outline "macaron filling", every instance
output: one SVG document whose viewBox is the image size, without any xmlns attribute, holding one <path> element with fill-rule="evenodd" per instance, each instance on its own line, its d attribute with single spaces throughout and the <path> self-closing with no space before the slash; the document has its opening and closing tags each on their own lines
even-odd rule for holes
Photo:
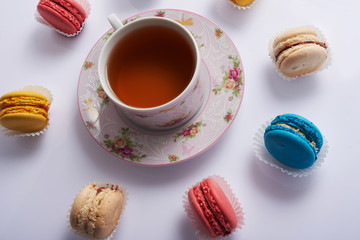
<svg viewBox="0 0 360 240">
<path fill-rule="evenodd" d="M 69 11 L 71 13 L 78 19 L 80 23 L 84 21 L 86 16 L 86 14 L 85 12 L 80 5 L 77 6 L 73 5 L 69 1 L 65 0 L 50 0 L 58 4 L 62 7 Z"/>
<path fill-rule="evenodd" d="M 212 195 L 211 190 L 206 181 L 200 182 L 200 186 L 195 186 L 192 188 L 196 201 L 199 205 L 212 231 L 212 235 L 217 236 L 226 236 L 230 234 L 232 230 L 232 228 L 230 224 L 222 213 L 220 208 Z"/>
<path fill-rule="evenodd" d="M 0 113 L 0 118 L 6 115 L 16 114 L 20 113 L 24 114 L 23 113 L 39 115 L 43 116 L 46 119 L 48 119 L 48 115 L 46 111 L 44 109 L 31 106 L 13 106 L 15 107 L 10 107 L 3 109 Z"/>
<path fill-rule="evenodd" d="M 285 123 L 277 123 L 276 125 L 284 127 L 292 130 L 303 137 L 307 140 L 308 140 L 311 146 L 314 147 L 315 151 L 317 152 L 318 150 L 316 146 L 316 142 L 314 141 L 308 136 L 299 128 L 294 127 L 289 125 Z"/>
<path fill-rule="evenodd" d="M 200 187 L 198 186 L 194 186 L 193 189 L 193 191 L 196 201 L 199 205 L 205 217 L 213 232 L 215 236 L 223 235 L 223 231 L 213 212 L 211 211 L 203 193 Z"/>
<path fill-rule="evenodd" d="M 46 100 L 37 97 L 23 96 L 18 96 L 16 97 L 6 98 L 1 101 L 0 102 L 0 110 L 4 110 L 2 109 L 18 106 L 32 106 L 37 108 L 41 108 L 45 110 L 46 111 L 48 111 L 50 103 Z"/>
<path fill-rule="evenodd" d="M 207 182 L 204 181 L 200 183 L 200 185 L 201 189 L 209 206 L 216 218 L 216 219 L 220 225 L 224 236 L 229 235 L 231 232 L 232 228 L 230 224 L 226 219 L 222 213 L 220 208 L 215 200 L 207 183 Z"/>
<path fill-rule="evenodd" d="M 300 45 L 311 44 L 315 44 L 320 46 L 326 49 L 327 49 L 327 47 L 326 43 L 318 41 L 305 41 L 301 42 L 298 42 L 290 45 L 283 49 L 276 55 L 275 56 L 276 61 L 277 61 L 280 55 L 285 51 L 293 47 Z"/>
</svg>

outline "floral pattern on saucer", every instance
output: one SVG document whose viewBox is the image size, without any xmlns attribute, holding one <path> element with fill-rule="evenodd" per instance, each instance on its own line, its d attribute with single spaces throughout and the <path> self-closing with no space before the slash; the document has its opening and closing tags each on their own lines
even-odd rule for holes
<svg viewBox="0 0 360 240">
<path fill-rule="evenodd" d="M 129 128 L 122 128 L 119 134 L 115 136 L 111 137 L 108 133 L 104 135 L 104 140 L 101 144 L 106 147 L 109 151 L 123 158 L 131 161 L 140 162 L 140 160 L 146 157 L 146 153 L 145 155 L 138 150 L 142 148 L 142 145 L 138 143 L 134 143 L 131 139 L 131 135 L 134 134 L 138 134 L 134 132 L 130 132 Z"/>
<path fill-rule="evenodd" d="M 136 15 L 124 20 L 124 24 L 143 17 L 153 16 L 170 18 L 185 26 L 193 35 L 199 47 L 203 65 L 202 76 L 208 83 L 208 93 L 201 111 L 192 119 L 181 127 L 170 131 L 158 132 L 153 132 L 137 128 L 131 124 L 118 113 L 115 105 L 111 102 L 102 89 L 97 72 L 98 60 L 102 46 L 113 33 L 112 28 L 102 36 L 91 50 L 85 60 L 80 73 L 78 88 L 78 101 L 80 114 L 87 129 L 96 142 L 104 149 L 116 157 L 125 161 L 141 165 L 168 165 L 184 161 L 193 158 L 211 147 L 226 131 L 233 121 L 240 107 L 244 90 L 244 78 L 242 62 L 236 48 L 231 40 L 220 27 L 207 19 L 194 13 L 180 10 L 172 10 L 163 9 L 149 11 Z M 180 120 L 175 118 L 170 124 Z"/>
</svg>

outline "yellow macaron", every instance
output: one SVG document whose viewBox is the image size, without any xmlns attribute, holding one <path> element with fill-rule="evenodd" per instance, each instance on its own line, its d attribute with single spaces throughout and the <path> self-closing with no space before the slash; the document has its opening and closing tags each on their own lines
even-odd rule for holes
<svg viewBox="0 0 360 240">
<path fill-rule="evenodd" d="M 251 5 L 254 1 L 255 0 L 231 0 L 233 3 L 239 6 L 247 6 Z"/>
<path fill-rule="evenodd" d="M 50 103 L 46 97 L 42 94 L 30 91 L 14 91 L 3 95 L 0 99 L 0 124 L 7 129 L 24 132 L 34 132 L 39 131 L 46 127 L 48 123 L 48 112 Z"/>
</svg>

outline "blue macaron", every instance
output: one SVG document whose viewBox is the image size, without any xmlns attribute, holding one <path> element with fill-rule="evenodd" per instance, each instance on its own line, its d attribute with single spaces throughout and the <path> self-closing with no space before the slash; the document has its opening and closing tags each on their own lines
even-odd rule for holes
<svg viewBox="0 0 360 240">
<path fill-rule="evenodd" d="M 277 160 L 283 164 L 293 168 L 300 169 L 308 168 L 314 164 L 317 158 L 317 156 L 323 144 L 323 138 L 321 133 L 317 127 L 312 122 L 305 118 L 295 114 L 284 114 L 276 117 L 266 129 L 264 135 L 264 140 L 265 146 L 269 153 Z"/>
</svg>

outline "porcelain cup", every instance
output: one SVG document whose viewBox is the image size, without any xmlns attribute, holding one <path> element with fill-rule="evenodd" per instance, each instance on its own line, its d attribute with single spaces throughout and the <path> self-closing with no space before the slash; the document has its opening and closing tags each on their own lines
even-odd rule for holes
<svg viewBox="0 0 360 240">
<path fill-rule="evenodd" d="M 168 130 L 179 126 L 185 123 L 193 117 L 200 110 L 204 96 L 204 87 L 199 78 L 200 74 L 201 59 L 198 46 L 190 31 L 176 21 L 162 17 L 152 17 L 140 18 L 123 25 L 115 14 L 111 14 L 108 19 L 115 31 L 106 42 L 103 47 L 100 54 L 98 66 L 98 71 L 101 85 L 106 94 L 117 107 L 120 114 L 135 124 L 145 129 L 158 130 Z M 110 86 L 107 74 L 107 61 L 116 44 L 125 36 L 130 32 L 135 31 L 145 26 L 150 26 L 153 25 L 158 25 L 170 27 L 182 35 L 190 45 L 195 59 L 195 67 L 192 78 L 186 88 L 176 97 L 170 101 L 162 105 L 150 108 L 137 108 L 127 105 L 119 99 Z"/>
</svg>

